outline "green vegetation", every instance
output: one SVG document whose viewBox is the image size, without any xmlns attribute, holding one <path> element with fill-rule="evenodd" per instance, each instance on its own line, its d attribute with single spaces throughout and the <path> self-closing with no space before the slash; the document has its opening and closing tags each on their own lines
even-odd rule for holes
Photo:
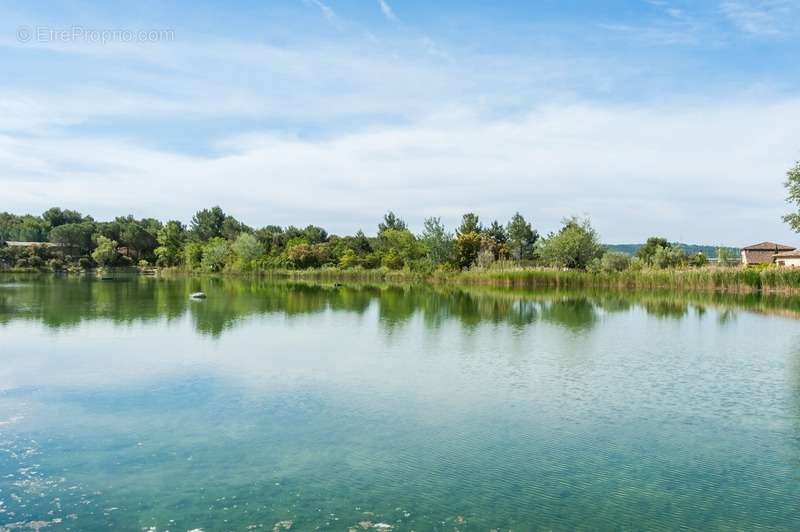
<svg viewBox="0 0 800 532">
<path fill-rule="evenodd" d="M 588 219 L 566 218 L 559 230 L 543 238 L 521 214 L 515 213 L 505 225 L 496 220 L 485 225 L 476 213 L 466 213 L 454 233 L 449 232 L 439 217 L 427 218 L 421 234 L 414 234 L 403 219 L 389 211 L 378 225 L 375 236 L 368 236 L 362 231 L 343 236 L 329 234 L 325 229 L 311 224 L 305 228 L 270 226 L 254 229 L 225 213 L 219 206 L 197 212 L 188 227 L 176 220 L 165 222 L 126 216 L 102 223 L 75 211 L 51 208 L 40 216 L 0 214 L 0 241 L 14 241 L 23 237 L 41 245 L 0 246 L 0 268 L 7 270 L 68 271 L 121 267 L 158 268 L 162 271 L 251 274 L 294 279 L 385 281 L 428 281 L 441 284 L 456 283 L 527 287 L 541 287 L 755 291 L 800 291 L 800 273 L 773 268 L 749 269 L 727 267 L 729 253 L 724 247 L 716 253 L 721 263 L 711 267 L 705 253 L 687 254 L 682 247 L 661 237 L 650 237 L 633 256 L 606 248 Z"/>
<path fill-rule="evenodd" d="M 718 252 L 721 250 L 732 258 L 738 258 L 740 254 L 740 249 L 736 248 L 707 245 L 689 244 L 677 242 L 670 243 L 679 248 L 688 256 L 694 256 L 701 252 L 707 259 L 718 258 Z M 620 252 L 632 256 L 636 255 L 639 249 L 646 244 L 607 244 L 608 250 Z"/>
<path fill-rule="evenodd" d="M 787 202 L 798 206 L 798 211 L 788 214 L 783 217 L 784 222 L 788 223 L 795 232 L 800 232 L 800 161 L 787 171 L 786 178 L 784 185 L 787 190 Z"/>
</svg>

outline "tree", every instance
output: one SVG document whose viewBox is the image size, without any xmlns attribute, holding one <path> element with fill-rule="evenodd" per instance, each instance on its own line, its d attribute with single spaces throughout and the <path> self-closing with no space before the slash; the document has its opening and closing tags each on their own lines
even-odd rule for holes
<svg viewBox="0 0 800 532">
<path fill-rule="evenodd" d="M 287 251 L 287 257 L 295 268 L 303 269 L 317 267 L 327 263 L 330 259 L 330 254 L 326 244 L 320 244 L 312 245 L 305 243 L 300 243 L 290 247 Z"/>
<path fill-rule="evenodd" d="M 90 216 L 85 218 L 81 213 L 73 210 L 63 210 L 57 207 L 54 207 L 49 209 L 42 214 L 42 219 L 53 228 L 67 224 L 77 224 L 86 221 L 93 221 Z"/>
<path fill-rule="evenodd" d="M 786 202 L 794 204 L 800 208 L 800 160 L 792 168 L 787 171 L 786 178 L 784 185 L 788 193 Z M 800 211 L 788 214 L 782 217 L 783 221 L 789 224 L 792 229 L 796 232 L 800 232 Z"/>
<path fill-rule="evenodd" d="M 48 240 L 48 235 L 50 228 L 49 224 L 39 217 L 28 215 L 19 216 L 5 212 L 0 214 L 0 242 L 5 241 L 13 241 L 44 242 Z"/>
<path fill-rule="evenodd" d="M 230 251 L 228 242 L 224 239 L 220 237 L 215 237 L 208 241 L 203 247 L 201 265 L 204 270 L 211 272 L 218 272 L 224 269 Z"/>
<path fill-rule="evenodd" d="M 507 226 L 507 233 L 512 256 L 518 260 L 531 259 L 533 255 L 534 246 L 539 236 L 537 232 L 531 228 L 531 226 L 518 211 L 511 219 Z"/>
<path fill-rule="evenodd" d="M 234 242 L 231 247 L 234 253 L 244 265 L 249 267 L 253 262 L 263 256 L 265 252 L 264 247 L 255 236 L 249 233 L 241 233 Z"/>
<path fill-rule="evenodd" d="M 158 232 L 157 237 L 157 241 L 159 245 L 155 250 L 158 265 L 163 266 L 176 266 L 180 264 L 182 260 L 182 250 L 186 237 L 186 232 L 185 228 L 181 222 L 173 220 L 166 223 Z"/>
<path fill-rule="evenodd" d="M 669 245 L 665 247 L 661 246 L 657 248 L 655 253 L 652 258 L 652 265 L 658 268 L 664 269 L 677 267 L 685 265 L 687 261 L 686 255 L 681 248 L 675 245 Z"/>
<path fill-rule="evenodd" d="M 350 247 L 357 255 L 362 256 L 372 252 L 373 250 L 368 238 L 365 235 L 362 230 L 359 229 L 355 236 L 351 240 Z"/>
<path fill-rule="evenodd" d="M 558 233 L 547 238 L 541 248 L 542 259 L 547 263 L 554 266 L 576 269 L 586 269 L 593 259 L 601 257 L 605 250 L 599 242 L 599 237 L 588 219 L 580 220 L 576 216 L 563 220 L 563 226 Z"/>
<path fill-rule="evenodd" d="M 187 266 L 191 269 L 197 269 L 202 265 L 203 251 L 203 244 L 199 242 L 187 242 L 184 249 L 184 260 Z"/>
<path fill-rule="evenodd" d="M 92 248 L 92 239 L 94 231 L 94 224 L 90 222 L 85 222 L 81 223 L 71 223 L 60 225 L 51 230 L 49 237 L 51 242 L 75 249 L 81 252 L 86 252 Z"/>
<path fill-rule="evenodd" d="M 196 213 L 193 217 L 190 225 L 193 236 L 198 240 L 203 241 L 207 241 L 213 238 L 222 237 L 223 225 L 226 219 L 226 215 L 218 205 L 210 209 L 204 209 Z"/>
<path fill-rule="evenodd" d="M 424 228 L 423 232 L 420 236 L 420 240 L 425 248 L 425 252 L 428 258 L 434 266 L 441 264 L 447 261 L 451 258 L 453 246 L 453 235 L 447 232 L 440 218 L 436 217 L 429 217 L 424 222 Z"/>
<path fill-rule="evenodd" d="M 124 246 L 134 251 L 134 254 L 138 257 L 149 254 L 158 246 L 157 235 L 158 228 L 152 233 L 148 230 L 146 226 L 133 218 L 134 217 L 130 215 L 126 217 L 120 217 L 115 220 L 119 227 L 119 242 Z"/>
<path fill-rule="evenodd" d="M 481 233 L 483 229 L 479 219 L 478 215 L 471 213 L 465 213 L 462 218 L 462 223 L 456 231 L 457 235 L 461 235 L 471 233 Z"/>
<path fill-rule="evenodd" d="M 234 241 L 241 233 L 248 233 L 253 232 L 251 228 L 240 222 L 230 215 L 225 216 L 220 229 L 220 236 L 228 240 Z"/>
<path fill-rule="evenodd" d="M 388 266 L 393 269 L 398 269 L 421 256 L 419 243 L 414 235 L 408 229 L 387 229 L 380 233 L 378 240 L 378 244 L 379 250 L 384 257 L 390 257 Z"/>
<path fill-rule="evenodd" d="M 101 267 L 106 267 L 115 264 L 119 257 L 117 251 L 118 243 L 104 236 L 100 235 L 97 238 L 97 246 L 91 254 L 93 260 Z"/>
<path fill-rule="evenodd" d="M 637 250 L 635 256 L 648 265 L 652 265 L 654 256 L 659 248 L 665 248 L 671 246 L 667 239 L 660 237 L 651 237 L 647 239 L 646 243 Z"/>
<path fill-rule="evenodd" d="M 353 249 L 347 248 L 343 253 L 339 259 L 339 266 L 344 269 L 348 269 L 356 267 L 361 264 L 360 258 Z"/>
<path fill-rule="evenodd" d="M 601 266 L 602 270 L 610 272 L 617 272 L 626 270 L 630 267 L 631 259 L 629 255 L 620 252 L 606 251 L 603 255 L 601 261 Z"/>
<path fill-rule="evenodd" d="M 267 253 L 273 250 L 277 250 L 285 246 L 283 229 L 279 226 L 269 225 L 255 231 L 254 234 L 256 237 L 264 246 Z"/>
<path fill-rule="evenodd" d="M 484 230 L 484 234 L 489 238 L 495 242 L 499 244 L 504 244 L 508 241 L 508 237 L 504 227 L 496 220 L 495 220 Z"/>
<path fill-rule="evenodd" d="M 316 244 L 326 242 L 328 239 L 328 234 L 326 230 L 320 227 L 312 225 L 308 225 L 303 231 L 303 234 L 306 240 L 311 244 Z"/>
<path fill-rule="evenodd" d="M 378 229 L 378 233 L 379 235 L 387 230 L 406 230 L 407 228 L 406 224 L 403 220 L 398 217 L 390 210 L 384 217 L 383 222 L 379 224 Z"/>
<path fill-rule="evenodd" d="M 698 252 L 689 259 L 689 264 L 693 267 L 703 267 L 709 264 L 708 259 L 704 253 Z"/>
<path fill-rule="evenodd" d="M 508 238 L 504 227 L 495 220 L 489 227 L 485 228 L 482 234 L 483 238 L 482 247 L 482 251 L 488 251 L 492 256 L 492 262 L 501 259 L 507 259 L 510 254 L 510 249 L 507 244 Z M 485 257 L 482 261 L 484 265 L 487 263 L 488 257 Z"/>
<path fill-rule="evenodd" d="M 472 231 L 458 234 L 455 243 L 455 257 L 456 265 L 462 269 L 469 269 L 476 260 L 481 250 L 482 240 L 478 232 Z"/>
</svg>

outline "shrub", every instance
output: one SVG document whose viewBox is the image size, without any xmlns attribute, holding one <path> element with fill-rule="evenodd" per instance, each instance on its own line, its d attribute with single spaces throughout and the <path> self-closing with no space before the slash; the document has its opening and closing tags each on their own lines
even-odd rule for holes
<svg viewBox="0 0 800 532">
<path fill-rule="evenodd" d="M 631 257 L 626 254 L 618 252 L 607 251 L 603 256 L 601 260 L 601 267 L 603 271 L 614 272 L 624 271 L 630 267 L 631 263 Z"/>
<path fill-rule="evenodd" d="M 104 267 L 115 265 L 119 256 L 117 252 L 117 242 L 99 234 L 97 237 L 97 246 L 91 254 L 92 258 L 99 266 Z"/>
</svg>

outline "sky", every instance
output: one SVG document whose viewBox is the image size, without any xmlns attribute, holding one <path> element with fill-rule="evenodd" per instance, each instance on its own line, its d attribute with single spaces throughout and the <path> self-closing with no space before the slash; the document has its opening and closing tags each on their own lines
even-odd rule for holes
<svg viewBox="0 0 800 532">
<path fill-rule="evenodd" d="M 143 2 L 126 3 L 52 2 L 2 2 L 0 17 L 0 211 L 37 214 L 54 205 L 76 209 L 102 220 L 125 214 L 188 221 L 196 210 L 216 205 L 251 226 L 316 224 L 340 235 L 362 229 L 372 235 L 384 212 L 392 209 L 418 231 L 426 217 L 439 216 L 453 229 L 465 211 L 505 222 L 518 210 L 543 234 L 556 230 L 564 216 L 589 216 L 606 243 L 639 242 L 654 234 L 682 242 L 741 246 L 768 239 L 798 245 L 800 240 L 780 219 L 792 207 L 785 203 L 784 174 L 800 157 L 800 33 L 800 1 L 756 0 L 542 0 L 491 2 L 408 0 L 277 0 L 253 2 Z"/>
</svg>

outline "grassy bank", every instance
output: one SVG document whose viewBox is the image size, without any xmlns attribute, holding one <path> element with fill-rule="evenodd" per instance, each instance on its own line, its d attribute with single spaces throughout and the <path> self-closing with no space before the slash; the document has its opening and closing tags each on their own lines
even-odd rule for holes
<svg viewBox="0 0 800 532">
<path fill-rule="evenodd" d="M 696 269 L 641 270 L 637 271 L 630 270 L 619 272 L 587 272 L 544 269 L 527 269 L 492 271 L 470 271 L 455 275 L 453 279 L 445 277 L 446 282 L 452 281 L 463 284 L 473 284 L 522 288 L 605 288 L 627 290 L 713 291 L 736 293 L 747 293 L 760 291 L 773 293 L 800 293 L 800 270 L 770 268 L 761 270 L 741 268 L 702 268 Z"/>
<path fill-rule="evenodd" d="M 381 269 L 374 270 L 326 268 L 306 270 L 275 270 L 261 273 L 262 276 L 284 279 L 330 282 L 382 282 L 395 283 L 426 282 L 434 284 L 474 285 L 528 289 L 540 289 L 545 288 L 568 289 L 660 290 L 691 292 L 751 293 L 755 292 L 800 294 L 800 270 L 773 268 L 759 270 L 743 268 L 710 268 L 646 270 L 615 272 L 591 272 L 536 268 L 473 270 L 461 272 L 437 272 L 429 274 Z"/>
<path fill-rule="evenodd" d="M 637 290 L 651 291 L 666 290 L 683 292 L 770 293 L 800 294 L 800 269 L 796 270 L 776 268 L 759 269 L 736 268 L 650 269 L 615 272 L 592 272 L 538 268 L 475 269 L 461 272 L 443 272 L 425 273 L 385 269 L 343 269 L 330 267 L 302 270 L 277 269 L 254 272 L 227 272 L 214 275 L 254 276 L 270 279 L 312 281 L 330 283 L 427 283 L 439 285 L 501 287 L 523 289 L 608 289 L 628 291 Z M 181 269 L 164 269 L 156 271 L 160 275 L 175 275 L 198 274 Z"/>
</svg>

